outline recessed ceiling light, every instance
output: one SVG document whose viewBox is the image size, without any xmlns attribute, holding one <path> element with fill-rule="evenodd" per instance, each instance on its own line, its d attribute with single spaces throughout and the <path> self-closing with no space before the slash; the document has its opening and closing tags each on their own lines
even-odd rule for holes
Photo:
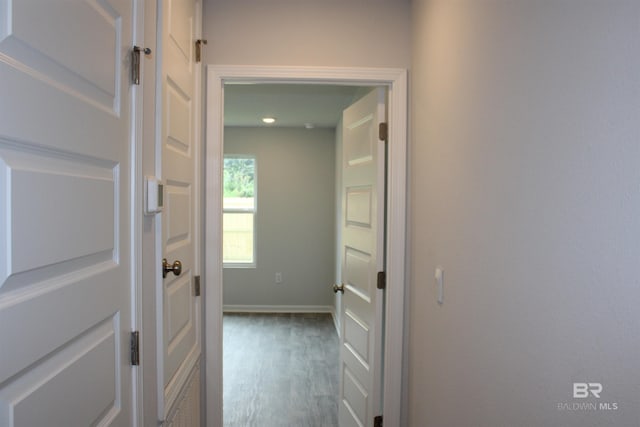
<svg viewBox="0 0 640 427">
<path fill-rule="evenodd" d="M 262 121 L 267 124 L 273 124 L 276 120 L 275 118 L 271 117 L 266 117 L 262 118 Z"/>
<path fill-rule="evenodd" d="M 312 129 L 316 126 L 312 123 L 305 123 L 304 126 L 307 129 Z"/>
</svg>

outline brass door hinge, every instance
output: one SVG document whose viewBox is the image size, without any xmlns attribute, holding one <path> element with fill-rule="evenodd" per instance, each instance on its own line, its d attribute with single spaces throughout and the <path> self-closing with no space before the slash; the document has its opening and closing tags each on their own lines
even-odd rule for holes
<svg viewBox="0 0 640 427">
<path fill-rule="evenodd" d="M 139 343 L 139 333 L 140 332 L 136 331 L 131 332 L 130 344 L 131 366 L 137 366 L 140 364 Z"/>
<path fill-rule="evenodd" d="M 383 271 L 381 271 L 377 273 L 377 289 L 386 289 L 386 273 Z"/>
<path fill-rule="evenodd" d="M 387 141 L 388 137 L 388 124 L 385 122 L 383 122 L 379 124 L 379 140 L 383 141 Z"/>
<path fill-rule="evenodd" d="M 200 277 L 201 276 L 198 275 L 194 276 L 194 294 L 196 297 L 201 295 L 201 284 Z"/>
<path fill-rule="evenodd" d="M 133 46 L 131 53 L 131 67 L 132 65 L 131 73 L 132 83 L 136 85 L 140 85 L 140 52 L 143 52 L 146 56 L 151 54 L 151 48 L 141 48 L 138 46 Z"/>
<path fill-rule="evenodd" d="M 197 63 L 201 61 L 201 55 L 202 45 L 206 45 L 207 44 L 207 40 L 203 39 L 199 39 L 195 41 L 195 62 Z"/>
</svg>

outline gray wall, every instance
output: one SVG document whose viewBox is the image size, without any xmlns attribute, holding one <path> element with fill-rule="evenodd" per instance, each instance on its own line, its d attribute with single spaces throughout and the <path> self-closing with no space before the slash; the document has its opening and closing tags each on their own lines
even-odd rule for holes
<svg viewBox="0 0 640 427">
<path fill-rule="evenodd" d="M 410 369 L 409 425 L 413 427 L 468 426 L 488 427 L 503 426 L 637 426 L 640 419 L 640 59 L 640 1 L 418 0 L 413 1 L 413 67 L 411 168 Z M 592 398 L 583 401 L 618 403 L 618 411 L 560 411 L 556 406 L 562 402 L 571 403 L 573 382 L 601 382 L 604 388 L 600 400 Z M 445 269 L 444 305 L 438 306 L 433 278 L 436 265 Z"/>
<path fill-rule="evenodd" d="M 334 298 L 330 288 L 334 278 L 335 264 L 334 234 L 335 224 L 335 129 L 225 128 L 224 147 L 225 154 L 250 154 L 256 156 L 258 194 L 256 223 L 257 243 L 257 268 L 224 268 L 224 305 L 315 306 L 332 306 Z M 275 272 L 282 272 L 283 284 L 275 284 Z"/>
<path fill-rule="evenodd" d="M 410 61 L 410 0 L 325 0 L 321 1 L 293 0 L 204 0 L 204 38 L 209 41 L 205 49 L 205 63 L 213 64 L 256 65 L 310 65 L 333 66 L 387 67 L 408 68 Z"/>
</svg>

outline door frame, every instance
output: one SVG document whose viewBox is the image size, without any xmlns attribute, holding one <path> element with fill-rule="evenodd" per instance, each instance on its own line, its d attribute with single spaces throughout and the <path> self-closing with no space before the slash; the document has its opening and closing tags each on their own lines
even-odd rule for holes
<svg viewBox="0 0 640 427">
<path fill-rule="evenodd" d="M 313 84 L 341 84 L 355 86 L 384 86 L 388 88 L 388 110 L 389 136 L 387 165 L 386 260 L 387 286 L 385 298 L 384 360 L 383 393 L 383 412 L 386 426 L 400 426 L 403 388 L 405 280 L 407 156 L 407 69 L 387 68 L 297 67 L 208 65 L 206 97 L 205 198 L 205 325 L 206 427 L 222 427 L 222 402 L 223 384 L 222 355 L 223 271 L 221 238 L 222 234 L 222 187 L 224 111 L 223 86 L 225 82 Z"/>
</svg>

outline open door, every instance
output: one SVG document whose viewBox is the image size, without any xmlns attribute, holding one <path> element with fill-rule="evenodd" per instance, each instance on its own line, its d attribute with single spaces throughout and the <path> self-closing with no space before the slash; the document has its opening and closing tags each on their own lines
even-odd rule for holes
<svg viewBox="0 0 640 427">
<path fill-rule="evenodd" d="M 136 426 L 130 348 L 133 304 L 131 204 L 132 194 L 132 131 L 130 63 L 135 3 L 130 0 L 72 1 L 0 1 L 0 426 Z"/>
<path fill-rule="evenodd" d="M 385 122 L 385 107 L 386 89 L 377 88 L 343 111 L 343 123 L 342 196 L 343 200 L 341 260 L 343 285 L 334 289 L 343 292 L 341 313 L 339 423 L 340 427 L 352 427 L 373 426 L 375 416 L 382 414 L 382 352 L 384 291 L 377 289 L 377 273 L 384 271 L 385 185 L 385 141 L 379 139 L 379 124 Z"/>
<path fill-rule="evenodd" d="M 162 169 L 161 174 L 164 184 L 164 207 L 162 215 L 162 244 L 163 272 L 161 292 L 162 303 L 158 321 L 158 330 L 160 334 L 159 377 L 162 385 L 159 405 L 160 419 L 180 425 L 199 425 L 199 376 L 198 363 L 201 351 L 201 300 L 199 286 L 199 193 L 200 150 L 197 129 L 200 94 L 196 91 L 199 65 L 195 61 L 195 44 L 198 14 L 197 2 L 193 0 L 167 0 L 162 2 L 161 49 L 161 145 Z M 188 421 L 173 419 L 188 416 Z"/>
</svg>

